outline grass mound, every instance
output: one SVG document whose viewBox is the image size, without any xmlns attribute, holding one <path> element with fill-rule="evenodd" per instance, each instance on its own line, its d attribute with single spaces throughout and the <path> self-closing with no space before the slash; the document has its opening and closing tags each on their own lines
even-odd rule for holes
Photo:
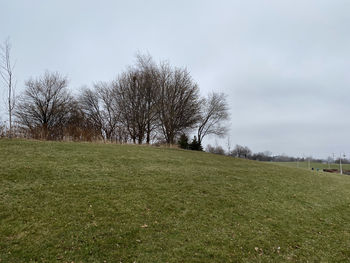
<svg viewBox="0 0 350 263">
<path fill-rule="evenodd" d="M 350 177 L 323 173 L 315 174 L 306 170 L 279 166 L 196 152 L 143 146 L 45 142 L 14 140 L 0 140 L 0 262 L 203 262 L 275 262 L 298 261 L 349 262 L 350 255 Z"/>
</svg>

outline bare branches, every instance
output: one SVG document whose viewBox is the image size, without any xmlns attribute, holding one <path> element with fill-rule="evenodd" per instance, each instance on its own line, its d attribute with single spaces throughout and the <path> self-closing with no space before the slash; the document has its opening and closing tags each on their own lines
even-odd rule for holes
<svg viewBox="0 0 350 263">
<path fill-rule="evenodd" d="M 221 94 L 215 93 L 210 93 L 207 98 L 202 101 L 201 115 L 198 127 L 198 131 L 197 133 L 199 142 L 202 142 L 203 138 L 208 135 L 212 134 L 213 135 L 221 136 L 225 135 L 227 131 L 227 127 L 222 124 L 229 119 L 228 108 L 225 98 L 225 96 L 222 92 Z"/>
<path fill-rule="evenodd" d="M 73 99 L 67 89 L 67 79 L 58 73 L 52 73 L 46 72 L 42 77 L 35 79 L 31 79 L 26 82 L 26 88 L 24 93 L 19 99 L 15 114 L 21 126 L 30 130 L 33 136 L 43 139 L 50 139 L 62 137 L 62 130 L 68 120 Z"/>
<path fill-rule="evenodd" d="M 145 140 L 149 144 L 151 140 L 151 134 L 157 126 L 157 114 L 156 101 L 157 87 L 156 83 L 157 75 L 157 69 L 151 57 L 138 55 L 136 67 L 127 69 L 127 71 L 120 75 L 116 83 L 115 91 L 116 99 L 122 122 L 129 134 L 132 141 L 141 144 Z"/>
<path fill-rule="evenodd" d="M 252 156 L 252 151 L 246 146 L 236 145 L 234 149 L 231 153 L 228 154 L 231 156 L 241 158 L 250 158 L 251 154 Z"/>
<path fill-rule="evenodd" d="M 100 82 L 94 85 L 94 90 L 85 88 L 79 98 L 80 106 L 85 115 L 87 119 L 94 128 L 100 131 L 100 135 L 105 139 L 112 140 L 118 127 L 119 121 L 119 114 L 116 108 L 114 92 L 114 84 L 112 83 Z"/>
<path fill-rule="evenodd" d="M 127 130 L 132 141 L 140 144 L 143 142 L 150 143 L 152 135 L 158 132 L 162 134 L 165 141 L 169 144 L 173 144 L 180 133 L 195 126 L 199 118 L 199 94 L 197 86 L 186 69 L 178 68 L 173 68 L 167 63 L 156 65 L 150 56 L 144 56 L 138 55 L 136 66 L 121 74 L 117 80 L 115 89 L 116 101 L 120 114 L 121 122 Z"/>
<path fill-rule="evenodd" d="M 9 117 L 9 136 L 11 139 L 12 135 L 12 113 L 14 109 L 16 100 L 15 99 L 15 87 L 13 73 L 14 67 L 14 63 L 12 66 L 11 57 L 11 45 L 9 39 L 8 39 L 4 41 L 3 45 L 0 46 L 0 75 L 3 82 L 7 90 L 7 106 Z"/>
<path fill-rule="evenodd" d="M 198 146 L 202 139 L 209 134 L 221 136 L 226 133 L 226 127 L 222 123 L 228 119 L 228 110 L 224 95 L 215 93 L 210 94 L 207 99 L 200 99 L 198 87 L 187 70 L 183 68 L 172 67 L 167 63 L 156 64 L 150 55 L 136 55 L 137 63 L 118 76 L 117 80 L 109 82 L 98 82 L 91 88 L 84 88 L 76 100 L 72 98 L 67 89 L 67 79 L 56 73 L 46 72 L 44 76 L 36 79 L 29 79 L 26 83 L 26 89 L 19 102 L 15 114 L 21 126 L 27 129 L 35 138 L 52 139 L 60 139 L 66 134 L 75 139 L 84 138 L 102 138 L 106 140 L 124 142 L 130 141 L 141 144 L 145 142 L 148 144 L 155 139 L 171 144 L 175 143 L 181 133 L 193 131 L 194 128 L 198 128 Z"/>
<path fill-rule="evenodd" d="M 169 145 L 175 143 L 176 136 L 188 129 L 194 128 L 199 118 L 200 104 L 199 99 L 199 92 L 197 84 L 192 79 L 189 73 L 186 69 L 177 68 L 173 69 L 167 64 L 162 64 L 160 67 L 157 82 L 159 93 L 157 100 L 158 116 L 161 128 L 166 141 Z"/>
</svg>

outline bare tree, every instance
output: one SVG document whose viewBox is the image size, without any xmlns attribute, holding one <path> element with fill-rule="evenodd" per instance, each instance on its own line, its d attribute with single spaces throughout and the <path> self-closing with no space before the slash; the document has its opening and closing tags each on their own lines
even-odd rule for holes
<svg viewBox="0 0 350 263">
<path fill-rule="evenodd" d="M 33 137 L 44 139 L 62 139 L 63 135 L 63 129 L 68 120 L 71 109 L 73 103 L 73 99 L 67 89 L 67 78 L 63 77 L 58 73 L 52 73 L 46 72 L 44 75 L 36 79 L 30 79 L 24 84 L 26 85 L 24 93 L 20 97 L 15 109 L 15 115 L 21 127 L 27 129 Z"/>
<path fill-rule="evenodd" d="M 97 92 L 98 97 L 101 102 L 102 109 L 101 113 L 103 122 L 103 128 L 104 134 L 107 140 L 113 140 L 115 137 L 115 133 L 119 123 L 120 115 L 118 110 L 116 107 L 114 92 L 114 83 L 112 82 L 109 83 L 105 82 L 100 82 L 94 85 Z"/>
<path fill-rule="evenodd" d="M 94 85 L 94 90 L 86 88 L 82 92 L 79 98 L 79 102 L 82 110 L 87 118 L 87 121 L 96 129 L 100 131 L 100 135 L 105 139 L 109 140 L 113 140 L 115 137 L 115 133 L 118 126 L 119 118 L 119 114 L 116 108 L 113 91 L 114 93 L 113 83 L 100 82 Z"/>
<path fill-rule="evenodd" d="M 6 135 L 6 128 L 5 123 L 3 123 L 0 119 L 0 138 L 7 136 Z"/>
<path fill-rule="evenodd" d="M 157 66 L 149 55 L 139 55 L 136 56 L 137 62 L 135 66 L 130 68 L 125 72 L 120 75 L 116 83 L 115 92 L 117 105 L 120 111 L 121 121 L 123 125 L 128 132 L 133 142 L 141 144 L 144 140 L 148 145 L 151 140 L 152 134 L 155 130 L 157 126 L 157 110 L 156 103 L 157 87 L 156 82 L 157 76 Z"/>
<path fill-rule="evenodd" d="M 83 112 L 86 117 L 88 121 L 95 129 L 99 131 L 101 137 L 103 137 L 103 122 L 99 99 L 96 91 L 88 88 L 84 88 L 81 93 L 79 97 L 79 106 Z"/>
<path fill-rule="evenodd" d="M 227 137 L 227 141 L 226 146 L 227 144 L 227 151 L 229 155 L 231 151 L 231 139 L 229 135 Z"/>
<path fill-rule="evenodd" d="M 225 150 L 220 146 L 211 146 L 209 143 L 206 148 L 206 152 L 212 153 L 216 154 L 225 155 Z"/>
<path fill-rule="evenodd" d="M 116 102 L 120 111 L 121 121 L 128 132 L 133 142 L 136 143 L 136 141 L 140 144 L 143 142 L 146 131 L 147 121 L 147 105 L 143 88 L 143 82 L 142 73 L 138 71 L 133 69 L 129 69 L 128 71 L 122 74 L 119 78 L 117 82 L 116 91 Z"/>
<path fill-rule="evenodd" d="M 252 155 L 252 151 L 246 146 L 236 145 L 234 149 L 230 154 L 230 156 L 241 158 L 248 158 Z"/>
<path fill-rule="evenodd" d="M 223 136 L 227 133 L 227 127 L 222 124 L 229 119 L 228 108 L 225 97 L 225 94 L 221 93 L 221 94 L 213 92 L 209 94 L 207 98 L 203 99 L 201 105 L 201 111 L 197 134 L 199 143 L 201 144 L 204 137 L 208 135 L 212 135 Z"/>
<path fill-rule="evenodd" d="M 137 63 L 136 67 L 140 74 L 141 80 L 141 92 L 145 101 L 146 128 L 146 143 L 149 144 L 151 140 L 151 136 L 152 132 L 154 132 L 157 127 L 157 117 L 158 117 L 156 96 L 158 92 L 158 87 L 156 84 L 158 75 L 158 71 L 157 66 L 150 55 L 145 55 L 137 54 Z"/>
<path fill-rule="evenodd" d="M 101 130 L 96 127 L 87 116 L 82 109 L 81 106 L 77 100 L 74 100 L 71 107 L 69 116 L 64 129 L 64 135 L 65 139 L 76 141 L 89 141 L 96 140 L 101 138 Z"/>
<path fill-rule="evenodd" d="M 116 90 L 116 99 L 121 115 L 121 121 L 128 131 L 131 139 L 135 143 L 141 143 L 144 141 L 149 144 L 153 133 L 159 131 L 163 136 L 165 141 L 169 144 L 174 144 L 177 136 L 188 129 L 194 128 L 199 118 L 199 111 L 200 107 L 198 87 L 194 82 L 186 69 L 177 68 L 173 68 L 167 63 L 163 63 L 157 66 L 149 55 L 137 55 L 137 65 L 130 68 L 118 78 Z"/>
<path fill-rule="evenodd" d="M 9 134 L 8 134 L 11 139 L 12 136 L 12 113 L 14 109 L 15 105 L 15 86 L 13 74 L 14 66 L 15 66 L 11 61 L 11 45 L 9 39 L 7 39 L 0 48 L 0 75 L 6 87 L 7 91 L 7 106 L 9 117 Z"/>
<path fill-rule="evenodd" d="M 158 117 L 160 124 L 160 128 L 167 143 L 170 144 L 174 144 L 176 137 L 188 129 L 194 128 L 199 118 L 200 105 L 199 98 L 199 92 L 197 84 L 192 79 L 189 73 L 186 69 L 178 68 L 172 69 L 166 62 L 159 66 L 159 71 L 157 80 L 158 90 L 157 104 L 158 110 Z"/>
</svg>

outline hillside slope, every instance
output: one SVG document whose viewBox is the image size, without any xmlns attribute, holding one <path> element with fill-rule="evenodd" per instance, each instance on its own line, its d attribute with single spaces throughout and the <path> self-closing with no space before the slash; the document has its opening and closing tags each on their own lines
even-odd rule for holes
<svg viewBox="0 0 350 263">
<path fill-rule="evenodd" d="M 0 262 L 203 262 L 298 262 L 302 261 L 345 262 L 350 261 L 350 177 L 321 173 L 317 175 L 307 171 L 197 152 L 143 146 L 25 141 L 21 140 L 0 140 Z"/>
</svg>

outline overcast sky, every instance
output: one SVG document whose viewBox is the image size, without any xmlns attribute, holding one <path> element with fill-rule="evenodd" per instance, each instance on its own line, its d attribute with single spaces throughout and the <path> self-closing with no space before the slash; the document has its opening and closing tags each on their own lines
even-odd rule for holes
<svg viewBox="0 0 350 263">
<path fill-rule="evenodd" d="M 5 40 L 9 36 L 13 46 L 12 53 L 16 63 L 17 92 L 23 89 L 25 80 L 32 76 L 39 76 L 47 70 L 58 71 L 70 79 L 69 88 L 76 92 L 82 85 L 90 85 L 94 82 L 112 80 L 129 65 L 133 63 L 137 52 L 150 53 L 156 61 L 169 60 L 172 65 L 187 67 L 198 84 L 203 95 L 213 91 L 226 93 L 231 112 L 230 139 L 232 145 L 238 144 L 247 145 L 254 151 L 270 150 L 275 154 L 284 153 L 297 156 L 310 155 L 321 157 L 344 152 L 350 157 L 350 1 L 332 0 L 286 0 L 266 1 L 262 0 L 220 1 L 180 1 L 150 0 L 146 1 L 32 0 L 0 0 L 0 41 Z M 206 143 L 226 145 L 226 140 L 216 140 L 212 138 Z M 6 119 L 3 108 L 2 119 Z"/>
</svg>

